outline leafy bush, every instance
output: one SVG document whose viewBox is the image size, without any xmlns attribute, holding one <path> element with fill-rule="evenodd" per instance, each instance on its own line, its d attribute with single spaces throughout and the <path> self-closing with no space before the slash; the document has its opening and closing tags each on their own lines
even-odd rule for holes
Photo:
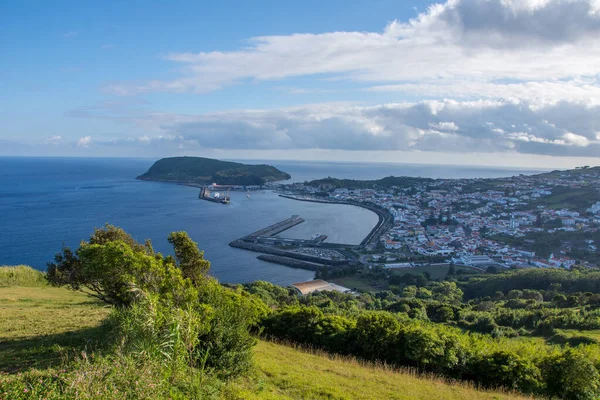
<svg viewBox="0 0 600 400">
<path fill-rule="evenodd" d="M 124 354 L 151 359 L 169 366 L 169 370 L 188 368 L 210 369 L 215 375 L 229 377 L 247 371 L 251 364 L 251 350 L 255 343 L 251 330 L 258 331 L 258 323 L 269 311 L 265 304 L 247 292 L 226 288 L 207 275 L 211 263 L 203 259 L 203 254 L 185 232 L 173 232 L 168 239 L 174 246 L 175 258 L 155 253 L 150 243 L 140 244 L 120 228 L 108 225 L 95 231 L 88 242 L 83 242 L 75 253 L 66 248 L 56 256 L 56 263 L 49 265 L 48 279 L 52 284 L 85 291 L 117 307 L 112 319 L 116 327 L 115 336 L 118 340 L 118 351 Z"/>
<path fill-rule="evenodd" d="M 597 369 L 594 365 L 585 355 L 578 351 L 573 349 L 569 349 L 561 354 L 557 354 L 545 360 L 543 367 L 548 394 L 558 396 L 565 399 L 582 400 L 590 400 L 600 398 L 600 375 Z"/>
<path fill-rule="evenodd" d="M 186 269 L 180 269 L 172 257 L 164 257 L 159 253 L 154 252 L 150 243 L 139 244 L 131 236 L 121 229 L 108 224 L 102 229 L 96 229 L 88 242 L 82 242 L 79 248 L 74 252 L 67 248 L 55 256 L 55 262 L 48 264 L 47 280 L 54 286 L 68 286 L 75 290 L 82 290 L 110 304 L 118 306 L 128 306 L 135 300 L 137 291 L 141 290 L 150 293 L 158 293 L 163 297 L 180 305 L 192 300 L 197 296 L 189 276 L 183 275 L 192 269 L 187 265 L 199 261 L 195 259 L 181 259 L 180 255 L 191 254 L 179 248 L 196 245 L 187 237 L 174 243 L 175 251 L 178 256 L 178 260 Z"/>
</svg>

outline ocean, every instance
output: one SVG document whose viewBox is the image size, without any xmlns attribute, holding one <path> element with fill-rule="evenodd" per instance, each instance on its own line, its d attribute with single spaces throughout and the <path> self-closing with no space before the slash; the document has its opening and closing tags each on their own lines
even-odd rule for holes
<svg viewBox="0 0 600 400">
<path fill-rule="evenodd" d="M 94 158 L 48 158 L 0 157 L 0 265 L 26 264 L 43 271 L 63 245 L 76 248 L 81 240 L 87 240 L 94 228 L 109 223 L 122 227 L 140 241 L 151 239 L 155 249 L 166 254 L 172 251 L 166 237 L 173 231 L 185 230 L 205 253 L 205 258 L 211 261 L 211 273 L 222 282 L 237 283 L 264 280 L 283 285 L 313 278 L 313 272 L 271 264 L 255 259 L 258 254 L 228 247 L 229 242 L 295 214 L 302 216 L 307 221 L 282 234 L 290 237 L 307 238 L 317 233 L 326 234 L 331 242 L 359 243 L 378 221 L 376 215 L 360 207 L 302 202 L 283 198 L 270 191 L 253 192 L 248 199 L 245 193 L 232 192 L 230 206 L 198 200 L 198 189 L 172 184 L 134 180 L 152 165 L 154 159 Z M 391 175 L 416 176 L 438 178 L 486 178 L 536 173 L 542 171 L 482 167 L 363 163 L 310 162 L 298 161 L 252 161 L 252 163 L 267 163 L 293 175 L 289 183 L 328 177 L 362 179 L 376 179 Z"/>
</svg>

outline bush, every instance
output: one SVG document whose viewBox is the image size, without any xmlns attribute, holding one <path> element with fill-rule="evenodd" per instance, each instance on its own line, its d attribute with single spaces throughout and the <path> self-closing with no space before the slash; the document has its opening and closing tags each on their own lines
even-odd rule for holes
<svg viewBox="0 0 600 400">
<path fill-rule="evenodd" d="M 249 369 L 255 340 L 250 330 L 258 331 L 258 322 L 270 312 L 264 303 L 245 291 L 226 288 L 207 275 L 210 264 L 185 232 L 175 232 L 168 236 L 174 247 L 175 258 L 155 253 L 150 243 L 140 244 L 121 229 L 108 225 L 93 232 L 89 242 L 83 242 L 75 253 L 66 248 L 56 256 L 56 263 L 49 265 L 48 280 L 53 284 L 79 290 L 90 290 L 90 294 L 116 306 L 112 319 L 118 344 L 118 352 L 136 358 L 150 359 L 162 364 L 170 371 L 194 368 L 202 370 L 209 369 L 217 376 L 224 377 L 236 376 Z"/>
<path fill-rule="evenodd" d="M 400 322 L 389 313 L 378 311 L 373 312 L 367 312 L 359 316 L 356 323 L 352 337 L 354 344 L 353 348 L 357 355 L 366 359 L 374 359 L 392 362 L 396 343 L 396 337 L 400 330 Z"/>
<path fill-rule="evenodd" d="M 539 392 L 542 380 L 541 371 L 531 360 L 508 351 L 503 350 L 499 350 L 483 357 L 472 364 L 472 376 L 480 383 L 488 387 L 503 387 L 532 393 Z"/>
<path fill-rule="evenodd" d="M 549 395 L 559 396 L 564 399 L 583 400 L 590 400 L 600 398 L 600 375 L 592 362 L 581 353 L 574 349 L 569 349 L 563 353 L 555 355 L 546 360 L 543 367 L 547 389 Z"/>
<path fill-rule="evenodd" d="M 48 264 L 47 280 L 55 286 L 66 286 L 75 290 L 82 290 L 110 304 L 118 306 L 127 306 L 136 300 L 136 292 L 140 290 L 149 293 L 159 293 L 164 299 L 180 304 L 192 301 L 196 296 L 191 278 L 200 279 L 196 276 L 185 276 L 184 272 L 195 271 L 189 265 L 197 261 L 197 254 L 188 250 L 195 245 L 186 235 L 174 242 L 175 252 L 178 256 L 178 266 L 172 257 L 164 257 L 159 253 L 154 252 L 150 243 L 139 244 L 129 235 L 121 229 L 107 224 L 103 229 L 96 229 L 88 242 L 83 242 L 76 252 L 64 247 L 62 252 L 56 255 L 55 262 Z M 182 258 L 188 255 L 192 258 L 189 260 Z M 180 266 L 188 268 L 183 271 Z"/>
<path fill-rule="evenodd" d="M 213 370 L 220 377 L 229 377 L 238 375 L 248 370 L 251 366 L 252 354 L 252 349 L 256 343 L 256 339 L 251 335 L 250 330 L 257 326 L 259 319 L 264 318 L 268 311 L 263 303 L 257 302 L 246 294 L 222 287 L 214 279 L 206 282 L 199 289 L 199 296 L 201 304 L 205 309 L 209 309 L 212 317 L 209 321 L 209 329 L 200 334 L 197 354 L 200 361 L 205 361 L 205 365 Z"/>
</svg>

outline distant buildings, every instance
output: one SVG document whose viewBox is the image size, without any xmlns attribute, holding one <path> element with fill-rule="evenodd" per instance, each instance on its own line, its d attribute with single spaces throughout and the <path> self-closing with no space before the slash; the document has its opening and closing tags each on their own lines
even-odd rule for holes
<svg viewBox="0 0 600 400">
<path fill-rule="evenodd" d="M 493 259 L 486 255 L 463 255 L 457 260 L 465 265 L 469 266 L 482 268 L 483 267 L 496 264 L 496 263 Z"/>
<path fill-rule="evenodd" d="M 595 215 L 596 215 L 600 214 L 600 201 L 598 201 L 587 210 L 589 212 Z"/>
</svg>

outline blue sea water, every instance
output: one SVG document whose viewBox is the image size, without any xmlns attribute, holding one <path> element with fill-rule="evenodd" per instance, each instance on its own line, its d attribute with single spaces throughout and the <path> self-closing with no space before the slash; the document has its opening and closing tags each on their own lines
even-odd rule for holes
<svg viewBox="0 0 600 400">
<path fill-rule="evenodd" d="M 313 278 L 312 272 L 267 263 L 256 259 L 257 254 L 227 246 L 231 241 L 295 214 L 301 215 L 307 221 L 288 232 L 295 237 L 309 237 L 316 233 L 326 234 L 331 242 L 359 243 L 375 224 L 378 218 L 370 211 L 353 206 L 310 203 L 284 199 L 269 191 L 252 193 L 248 199 L 245 193 L 231 192 L 232 203 L 228 206 L 197 200 L 198 189 L 173 184 L 139 181 L 134 178 L 146 171 L 155 160 L 150 159 L 94 158 L 40 158 L 0 157 L 0 265 L 26 264 L 42 270 L 63 245 L 77 247 L 80 241 L 88 238 L 94 228 L 109 223 L 122 227 L 140 241 L 150 237 L 156 250 L 166 253 L 171 252 L 166 237 L 171 231 L 186 230 L 198 244 L 212 264 L 211 271 L 221 282 L 242 283 L 261 279 L 284 285 Z M 292 175 L 292 181 L 302 181 L 331 176 L 340 178 L 375 179 L 391 175 L 400 175 L 442 178 L 475 177 L 498 177 L 540 171 L 427 165 L 305 162 L 293 161 L 265 161 Z"/>
</svg>

